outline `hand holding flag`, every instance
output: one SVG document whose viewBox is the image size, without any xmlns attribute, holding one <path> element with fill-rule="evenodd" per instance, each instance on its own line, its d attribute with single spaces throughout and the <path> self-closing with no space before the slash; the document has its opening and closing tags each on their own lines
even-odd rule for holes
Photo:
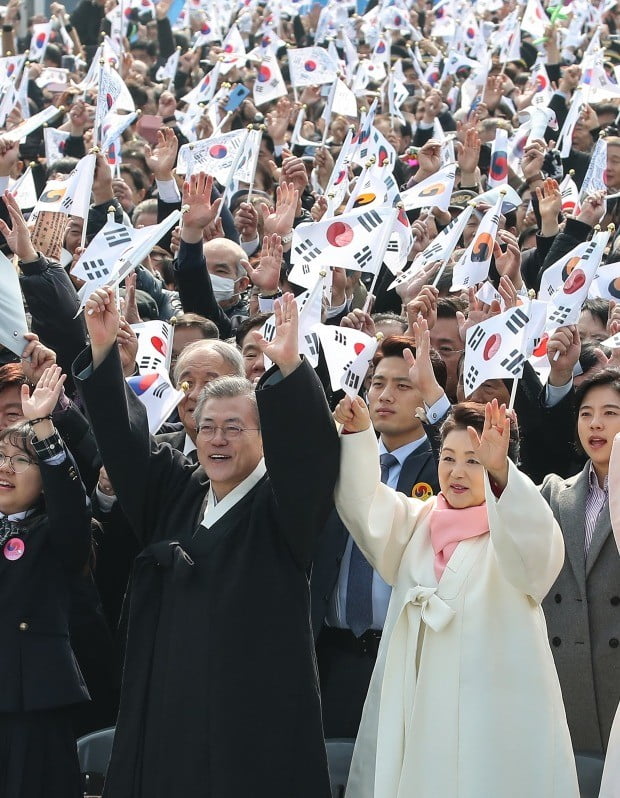
<svg viewBox="0 0 620 798">
<path fill-rule="evenodd" d="M 5 221 L 0 218 L 0 232 L 5 238 L 10 249 L 22 261 L 33 261 L 37 259 L 38 255 L 32 243 L 29 231 L 22 213 L 13 194 L 8 190 L 4 192 L 3 199 L 13 227 L 9 228 Z"/>
<path fill-rule="evenodd" d="M 259 332 L 255 331 L 250 333 L 253 337 L 256 344 L 266 356 L 278 366 L 284 377 L 292 373 L 301 362 L 299 354 L 298 333 L 298 325 L 299 319 L 298 309 L 293 293 L 287 292 L 280 299 L 276 299 L 274 303 L 275 327 L 275 335 L 271 341 L 267 341 Z"/>
<path fill-rule="evenodd" d="M 223 200 L 219 198 L 212 202 L 213 177 L 203 172 L 199 172 L 190 177 L 183 185 L 182 204 L 185 210 L 182 223 L 182 238 L 189 243 L 196 243 L 202 240 L 203 231 L 211 225 L 219 215 L 220 206 Z"/>
</svg>

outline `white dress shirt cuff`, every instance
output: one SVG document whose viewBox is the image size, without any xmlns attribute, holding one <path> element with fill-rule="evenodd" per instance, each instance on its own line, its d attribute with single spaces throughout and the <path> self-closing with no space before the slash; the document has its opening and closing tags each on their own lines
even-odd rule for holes
<svg viewBox="0 0 620 798">
<path fill-rule="evenodd" d="M 176 203 L 181 201 L 181 196 L 175 180 L 162 181 L 156 180 L 159 198 L 164 202 L 169 203 Z"/>
<path fill-rule="evenodd" d="M 105 513 L 107 513 L 111 511 L 116 501 L 116 496 L 114 495 L 104 494 L 100 489 L 98 485 L 95 490 L 99 506 L 101 510 Z"/>
<path fill-rule="evenodd" d="M 451 408 L 451 404 L 446 394 L 445 393 L 431 406 L 424 405 L 427 419 L 430 424 L 434 424 L 448 412 Z"/>
</svg>

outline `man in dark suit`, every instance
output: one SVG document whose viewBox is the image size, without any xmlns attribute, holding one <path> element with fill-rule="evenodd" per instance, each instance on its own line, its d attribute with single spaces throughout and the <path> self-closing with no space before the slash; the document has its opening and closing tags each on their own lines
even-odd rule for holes
<svg viewBox="0 0 620 798">
<path fill-rule="evenodd" d="M 391 593 L 391 589 L 365 560 L 334 509 L 320 538 L 315 557 L 311 583 L 312 617 L 321 685 L 324 730 L 326 737 L 355 737 L 374 664 Z M 415 379 L 409 377 L 409 365 L 402 352 L 413 347 L 413 340 L 404 336 L 392 336 L 384 340 L 374 359 L 374 371 L 367 398 L 371 417 L 379 439 L 382 481 L 405 494 L 424 500 L 438 492 L 436 460 L 420 416 L 423 407 L 429 422 L 437 424 L 451 407 L 444 391 L 447 368 L 437 353 L 417 359 Z"/>
<path fill-rule="evenodd" d="M 222 377 L 208 384 L 195 410 L 199 466 L 193 466 L 178 452 L 149 438 L 145 409 L 123 380 L 116 339 L 119 321 L 112 288 L 101 288 L 87 302 L 86 315 L 91 345 L 74 364 L 78 387 L 90 417 L 103 460 L 123 510 L 143 548 L 133 568 L 121 705 L 104 795 L 118 798 L 200 795 L 205 798 L 250 795 L 254 798 L 327 798 L 331 795 L 310 626 L 308 576 L 317 536 L 329 513 L 339 464 L 339 440 L 318 378 L 298 353 L 297 307 L 291 293 L 276 302 L 276 335 L 272 342 L 261 341 L 264 352 L 279 367 L 265 375 L 255 392 L 246 378 Z"/>
</svg>

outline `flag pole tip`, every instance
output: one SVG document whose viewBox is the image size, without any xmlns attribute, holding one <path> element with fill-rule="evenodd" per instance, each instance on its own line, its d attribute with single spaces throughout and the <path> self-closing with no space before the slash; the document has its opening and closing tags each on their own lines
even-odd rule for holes
<svg viewBox="0 0 620 798">
<path fill-rule="evenodd" d="M 117 211 L 116 210 L 115 206 L 111 205 L 110 205 L 107 210 L 107 213 L 109 214 L 113 214 Z"/>
<path fill-rule="evenodd" d="M 569 176 L 572 177 L 574 176 L 575 172 L 575 170 L 574 169 L 570 169 L 569 172 Z"/>
<path fill-rule="evenodd" d="M 379 342 L 381 342 L 384 338 L 385 337 L 383 332 L 377 332 L 375 335 L 376 340 Z"/>
<path fill-rule="evenodd" d="M 507 190 L 506 188 L 502 188 L 499 193 L 501 196 L 505 196 L 507 194 Z"/>
<path fill-rule="evenodd" d="M 610 223 L 607 228 L 607 230 L 609 233 L 613 233 L 615 230 L 615 224 L 611 223 Z"/>
<path fill-rule="evenodd" d="M 30 169 L 31 168 L 35 168 L 33 167 L 37 166 L 37 162 L 33 161 L 32 160 L 29 164 Z"/>
<path fill-rule="evenodd" d="M 186 381 L 185 381 L 181 383 L 180 388 L 183 392 L 187 393 L 189 390 L 189 383 Z"/>
<path fill-rule="evenodd" d="M 181 207 L 181 213 L 183 213 L 183 214 L 189 211 L 190 207 L 190 206 L 186 204 Z"/>
<path fill-rule="evenodd" d="M 325 270 L 321 270 L 319 273 L 319 276 L 322 278 L 326 277 L 327 273 Z"/>
<path fill-rule="evenodd" d="M 99 147 L 97 146 L 93 146 L 90 151 L 90 154 L 99 154 L 101 151 Z"/>
<path fill-rule="evenodd" d="M 175 326 L 176 325 L 178 320 L 176 316 L 172 316 L 171 318 L 170 316 L 169 322 L 171 326 Z"/>
<path fill-rule="evenodd" d="M 593 229 L 594 229 L 595 232 L 600 232 L 601 228 L 600 224 L 596 224 L 598 225 L 595 225 Z"/>
</svg>

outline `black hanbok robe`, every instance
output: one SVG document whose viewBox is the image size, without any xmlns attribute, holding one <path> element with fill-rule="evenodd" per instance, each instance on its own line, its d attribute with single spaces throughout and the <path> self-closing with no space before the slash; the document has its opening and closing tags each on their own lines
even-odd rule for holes
<svg viewBox="0 0 620 798">
<path fill-rule="evenodd" d="M 200 526 L 209 483 L 202 467 L 189 465 L 182 454 L 149 438 L 144 408 L 124 384 L 116 347 L 94 372 L 88 349 L 76 361 L 74 371 L 105 465 L 122 507 L 144 547 L 135 564 L 132 576 L 127 645 L 119 717 L 105 795 L 114 798 L 327 798 L 331 795 L 322 733 L 319 692 L 310 622 L 308 573 L 316 537 L 329 512 L 339 463 L 339 442 L 319 381 L 306 361 L 284 380 L 278 372 L 264 380 L 257 393 L 267 474 L 209 530 Z"/>
</svg>

